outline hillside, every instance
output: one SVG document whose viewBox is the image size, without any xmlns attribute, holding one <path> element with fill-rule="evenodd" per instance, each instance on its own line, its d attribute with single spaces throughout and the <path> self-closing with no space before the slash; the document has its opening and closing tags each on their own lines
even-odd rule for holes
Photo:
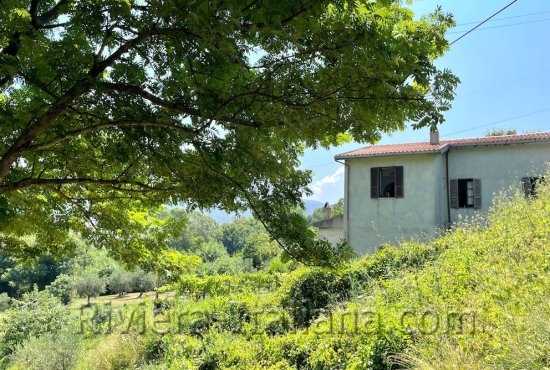
<svg viewBox="0 0 550 370">
<path fill-rule="evenodd" d="M 550 194 L 548 186 L 540 190 L 537 198 L 527 200 L 519 193 L 512 196 L 501 195 L 488 217 L 466 220 L 453 231 L 429 244 L 406 243 L 400 248 L 388 247 L 376 255 L 364 258 L 348 268 L 338 272 L 312 269 L 300 269 L 280 277 L 279 289 L 251 295 L 247 290 L 217 295 L 212 291 L 210 297 L 184 306 L 198 308 L 203 326 L 197 331 L 197 319 L 190 320 L 195 329 L 168 336 L 165 365 L 177 366 L 185 362 L 192 368 L 270 368 L 361 369 L 412 368 L 427 369 L 492 368 L 518 368 L 543 369 L 550 365 Z"/>
<path fill-rule="evenodd" d="M 99 316 L 85 316 L 87 329 L 80 337 L 81 344 L 74 368 L 81 369 L 138 367 L 144 369 L 483 369 L 549 369 L 550 363 L 550 188 L 547 184 L 541 187 L 536 198 L 525 199 L 522 194 L 501 195 L 487 217 L 465 220 L 452 231 L 428 244 L 409 242 L 397 247 L 389 245 L 375 255 L 365 257 L 338 270 L 285 266 L 275 266 L 263 272 L 199 277 L 193 275 L 185 276 L 176 286 L 178 299 L 155 303 L 156 311 L 148 304 L 120 309 L 107 321 L 106 312 L 115 308 L 103 308 Z M 10 367 L 31 368 L 20 350 L 12 358 Z M 28 341 L 22 348 L 40 346 L 39 342 Z"/>
</svg>

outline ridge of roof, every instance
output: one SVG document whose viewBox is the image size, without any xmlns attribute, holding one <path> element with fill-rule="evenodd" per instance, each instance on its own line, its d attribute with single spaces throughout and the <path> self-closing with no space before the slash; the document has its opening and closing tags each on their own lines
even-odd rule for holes
<svg viewBox="0 0 550 370">
<path fill-rule="evenodd" d="M 444 152 L 451 147 L 462 147 L 484 145 L 493 145 L 522 144 L 538 142 L 550 142 L 550 132 L 540 132 L 534 133 L 509 135 L 480 137 L 460 139 L 442 140 L 437 144 L 431 144 L 429 141 L 397 144 L 373 145 L 347 152 L 336 155 L 334 159 L 345 159 L 365 157 L 411 154 L 420 154 Z"/>
</svg>

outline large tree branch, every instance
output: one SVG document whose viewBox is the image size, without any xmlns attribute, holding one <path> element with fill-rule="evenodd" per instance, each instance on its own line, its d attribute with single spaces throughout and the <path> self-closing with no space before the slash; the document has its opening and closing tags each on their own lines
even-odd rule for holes
<svg viewBox="0 0 550 370">
<path fill-rule="evenodd" d="M 211 117 L 207 116 L 202 112 L 197 109 L 175 102 L 164 99 L 137 86 L 117 83 L 102 82 L 97 86 L 109 91 L 116 91 L 138 96 L 147 100 L 154 104 L 173 111 L 177 113 L 204 119 L 225 122 L 229 122 L 250 127 L 260 127 L 262 123 L 255 121 L 235 118 L 235 117 L 225 115 L 221 115 L 218 117 Z"/>
<path fill-rule="evenodd" d="M 35 186 L 52 186 L 75 185 L 94 185 L 107 186 L 115 190 L 122 190 L 125 192 L 148 193 L 155 192 L 163 192 L 177 190 L 174 188 L 158 188 L 142 182 L 131 180 L 115 179 L 81 178 L 26 178 L 7 185 L 0 186 L 0 195 L 11 191 L 18 190 Z M 123 187 L 127 185 L 127 189 Z"/>
<path fill-rule="evenodd" d="M 301 9 L 294 13 L 289 15 L 288 17 L 280 21 L 281 26 L 286 26 L 299 16 L 303 14 L 312 8 L 313 8 L 313 4 L 308 6 L 303 6 Z M 248 31 L 254 29 L 260 29 L 266 26 L 267 25 L 263 22 L 253 23 L 242 23 L 241 21 L 240 27 L 245 30 Z"/>
<path fill-rule="evenodd" d="M 107 58 L 101 62 L 93 65 L 85 77 L 76 82 L 66 93 L 61 96 L 51 105 L 50 109 L 40 116 L 24 130 L 2 157 L 0 161 L 0 182 L 4 180 L 13 162 L 17 159 L 20 154 L 24 152 L 35 138 L 43 132 L 45 128 L 63 112 L 79 97 L 88 91 L 93 87 L 95 78 L 101 73 L 117 59 L 131 48 L 144 39 L 143 35 L 129 40 L 121 46 Z"/>
<path fill-rule="evenodd" d="M 253 201 L 252 196 L 249 192 L 247 188 L 238 181 L 232 177 L 218 170 L 211 166 L 209 162 L 204 155 L 201 150 L 197 150 L 200 156 L 205 167 L 210 171 L 222 177 L 239 190 L 245 199 L 253 213 L 264 227 L 269 234 L 286 253 L 290 256 L 296 260 L 302 260 L 288 248 L 287 248 L 285 244 L 279 240 L 276 235 L 262 216 L 262 212 L 256 207 L 256 203 Z M 307 261 L 302 262 L 306 265 L 308 265 Z"/>
<path fill-rule="evenodd" d="M 195 130 L 174 124 L 152 121 L 120 120 L 92 125 L 68 132 L 49 141 L 36 144 L 28 147 L 28 151 L 36 151 L 45 150 L 63 142 L 84 134 L 104 129 L 120 128 L 127 127 L 157 127 L 164 128 L 188 134 L 193 137 L 199 134 L 199 132 Z"/>
<path fill-rule="evenodd" d="M 50 22 L 58 17 L 65 6 L 69 4 L 70 0 L 61 0 L 47 12 L 38 17 L 38 19 L 40 27 L 43 27 L 45 24 Z"/>
<path fill-rule="evenodd" d="M 138 86 L 118 83 L 101 82 L 97 86 L 105 90 L 112 91 L 121 92 L 132 95 L 136 95 L 145 99 L 156 105 L 163 107 L 178 113 L 196 117 L 201 117 L 201 112 L 197 109 L 181 104 L 166 100 Z"/>
</svg>

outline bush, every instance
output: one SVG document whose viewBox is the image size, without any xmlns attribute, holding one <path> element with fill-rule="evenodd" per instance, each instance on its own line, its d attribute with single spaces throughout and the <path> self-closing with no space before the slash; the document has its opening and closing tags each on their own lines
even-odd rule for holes
<svg viewBox="0 0 550 370">
<path fill-rule="evenodd" d="M 163 336 L 158 334 L 149 332 L 143 339 L 142 347 L 140 351 L 142 363 L 156 363 L 162 361 L 162 360 L 166 354 L 168 345 L 163 339 Z"/>
<path fill-rule="evenodd" d="M 53 297 L 46 291 L 38 292 L 36 289 L 32 292 L 24 294 L 21 300 L 13 300 L 11 309 L 5 312 L 6 314 L 2 329 L 4 334 L 0 334 L 0 356 L 12 353 L 16 346 L 22 343 L 29 338 L 34 337 L 38 337 L 47 333 L 55 333 L 60 331 L 69 324 L 70 316 L 70 312 L 69 308 L 62 304 L 57 297 Z"/>
<path fill-rule="evenodd" d="M 69 304 L 72 299 L 74 291 L 74 285 L 72 280 L 70 276 L 65 274 L 62 274 L 57 277 L 55 281 L 50 284 L 47 288 L 51 295 L 60 299 L 63 304 Z"/>
<path fill-rule="evenodd" d="M 298 270 L 291 275 L 291 279 L 283 289 L 283 295 L 282 304 L 284 308 L 288 309 L 295 325 L 302 328 L 308 326 L 311 321 L 325 311 L 330 308 L 330 305 L 346 298 L 349 292 L 349 287 L 342 282 L 338 273 L 332 270 L 316 268 Z"/>
<path fill-rule="evenodd" d="M 139 363 L 140 357 L 140 350 L 142 347 L 141 337 L 133 332 L 128 334 L 113 334 L 106 337 L 101 341 L 95 347 L 90 349 L 81 360 L 77 367 L 78 369 L 95 370 L 95 369 L 110 370 L 125 369 L 136 368 Z"/>
<path fill-rule="evenodd" d="M 23 369 L 34 370 L 59 370 L 72 369 L 76 363 L 80 352 L 80 338 L 75 334 L 64 331 L 60 333 L 48 333 L 39 337 L 30 338 L 17 346 L 11 358 L 12 364 Z"/>
<path fill-rule="evenodd" d="M 9 309 L 11 303 L 11 299 L 8 295 L 7 293 L 0 293 L 0 312 Z"/>
</svg>

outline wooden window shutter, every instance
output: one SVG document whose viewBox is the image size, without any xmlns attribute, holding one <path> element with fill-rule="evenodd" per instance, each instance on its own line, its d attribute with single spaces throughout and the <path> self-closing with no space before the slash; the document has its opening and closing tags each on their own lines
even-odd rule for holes
<svg viewBox="0 0 550 370">
<path fill-rule="evenodd" d="M 399 167 L 395 167 L 395 197 L 398 198 L 403 198 L 404 196 L 404 182 L 403 167 L 401 166 L 397 166 Z"/>
<path fill-rule="evenodd" d="M 476 209 L 480 209 L 481 207 L 481 180 L 479 179 L 475 179 L 473 180 L 474 184 L 474 208 Z"/>
<path fill-rule="evenodd" d="M 458 180 L 456 179 L 451 179 L 449 182 L 450 202 L 450 207 L 453 208 L 459 208 L 458 193 Z"/>
<path fill-rule="evenodd" d="M 531 178 L 529 177 L 522 177 L 521 181 L 525 197 L 530 197 L 528 196 L 532 195 L 532 189 Z"/>
<path fill-rule="evenodd" d="M 379 188 L 379 168 L 371 168 L 371 198 L 378 198 L 380 193 Z"/>
</svg>

